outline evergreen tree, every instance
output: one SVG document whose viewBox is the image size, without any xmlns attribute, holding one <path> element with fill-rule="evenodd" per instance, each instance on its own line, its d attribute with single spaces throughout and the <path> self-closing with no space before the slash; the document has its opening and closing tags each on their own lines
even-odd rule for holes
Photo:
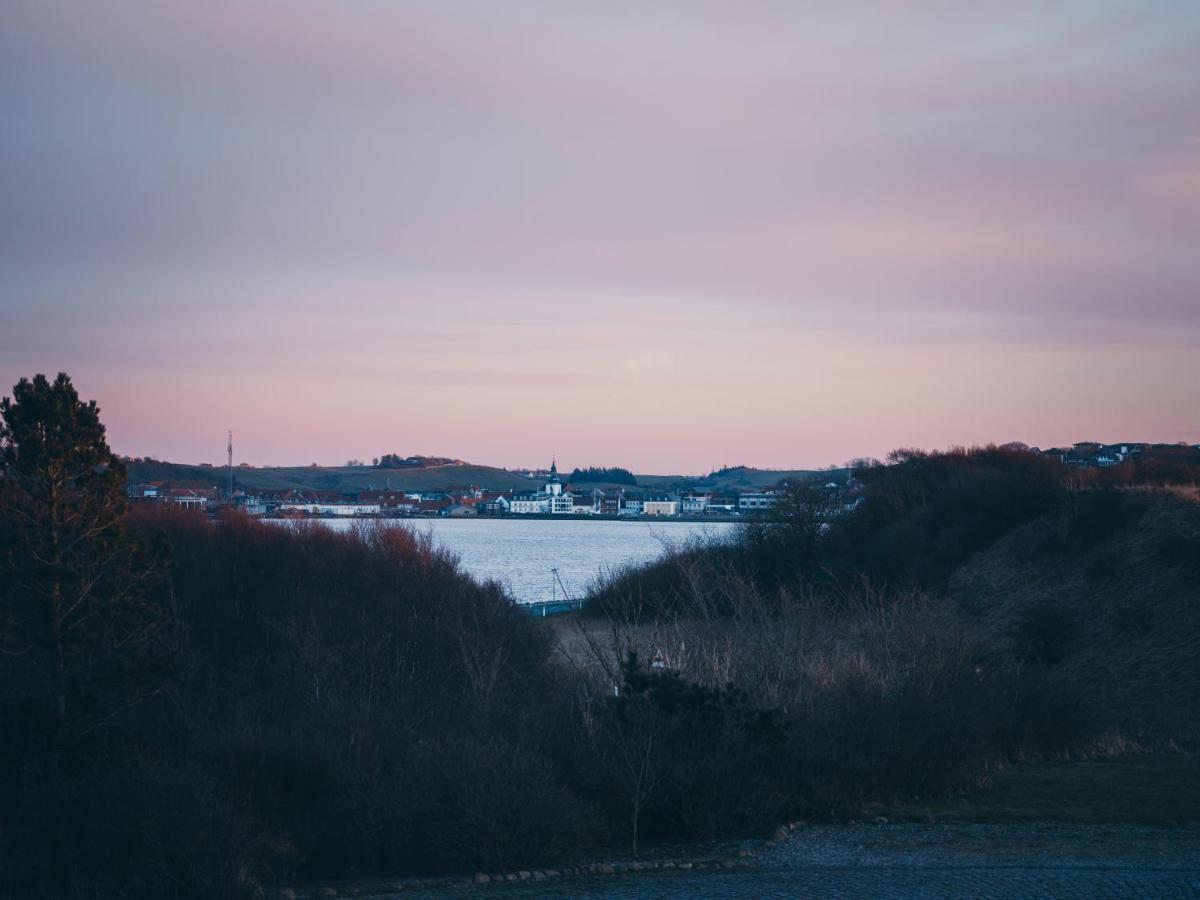
<svg viewBox="0 0 1200 900">
<path fill-rule="evenodd" d="M 152 691 L 161 662 L 152 658 L 166 618 L 163 607 L 150 601 L 151 590 L 163 567 L 154 564 L 122 526 L 126 508 L 124 467 L 108 447 L 96 402 L 81 402 L 69 377 L 61 372 L 52 383 L 43 375 L 21 380 L 0 404 L 0 597 L 0 701 L 20 717 L 29 734 L 42 736 L 55 757 L 75 737 L 93 732 Z"/>
</svg>

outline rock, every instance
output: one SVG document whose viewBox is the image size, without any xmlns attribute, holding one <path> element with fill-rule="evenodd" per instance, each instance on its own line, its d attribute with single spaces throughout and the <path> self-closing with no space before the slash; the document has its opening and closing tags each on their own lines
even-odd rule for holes
<svg viewBox="0 0 1200 900">
<path fill-rule="evenodd" d="M 481 872 L 475 874 L 473 879 L 474 883 L 480 885 L 491 883 L 491 876 Z"/>
<path fill-rule="evenodd" d="M 319 890 L 317 896 L 326 897 L 334 897 L 338 896 L 338 890 L 332 887 L 324 887 Z"/>
<path fill-rule="evenodd" d="M 527 870 L 521 870 L 516 874 L 520 880 L 527 880 L 532 877 L 532 873 Z"/>
<path fill-rule="evenodd" d="M 876 816 L 874 819 L 874 823 L 877 825 L 885 825 L 889 824 L 888 818 L 884 816 Z"/>
<path fill-rule="evenodd" d="M 677 864 L 677 868 L 684 870 L 689 870 L 693 868 L 693 863 L 689 862 L 681 862 Z"/>
<path fill-rule="evenodd" d="M 538 881 L 546 879 L 547 875 L 546 873 L 540 870 L 533 870 L 532 875 L 533 879 Z"/>
<path fill-rule="evenodd" d="M 505 881 L 514 882 L 518 880 L 518 876 L 514 873 L 509 873 L 504 876 Z"/>
<path fill-rule="evenodd" d="M 550 878 L 554 878 L 561 877 L 561 872 L 556 869 L 549 869 L 551 870 L 546 870 L 545 875 Z"/>
<path fill-rule="evenodd" d="M 776 841 L 783 841 L 787 839 L 790 833 L 785 827 L 781 827 L 773 834 L 773 839 Z"/>
<path fill-rule="evenodd" d="M 738 851 L 737 856 L 740 858 L 749 858 L 755 855 L 753 851 L 749 849 L 742 849 Z"/>
<path fill-rule="evenodd" d="M 615 867 L 610 863 L 603 863 L 598 865 L 597 865 L 595 870 L 597 874 L 606 875 L 610 875 L 615 874 Z"/>
<path fill-rule="evenodd" d="M 277 900 L 296 900 L 296 893 L 292 888 L 288 887 L 278 888 L 276 895 Z"/>
<path fill-rule="evenodd" d="M 664 870 L 670 869 L 674 869 L 677 865 L 671 861 L 666 861 L 662 863 L 660 868 Z"/>
</svg>

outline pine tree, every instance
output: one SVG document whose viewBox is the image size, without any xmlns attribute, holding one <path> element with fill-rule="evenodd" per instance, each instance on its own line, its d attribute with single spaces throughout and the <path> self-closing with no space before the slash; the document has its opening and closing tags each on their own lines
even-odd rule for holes
<svg viewBox="0 0 1200 900">
<path fill-rule="evenodd" d="M 0 697 L 11 713 L 20 713 L 23 727 L 42 734 L 55 757 L 73 739 L 94 731 L 154 690 L 149 658 L 166 621 L 164 609 L 149 599 L 162 570 L 123 527 L 126 508 L 124 467 L 108 447 L 96 402 L 81 402 L 68 376 L 61 372 L 52 383 L 41 373 L 30 380 L 23 378 L 0 404 L 0 599 Z"/>
</svg>

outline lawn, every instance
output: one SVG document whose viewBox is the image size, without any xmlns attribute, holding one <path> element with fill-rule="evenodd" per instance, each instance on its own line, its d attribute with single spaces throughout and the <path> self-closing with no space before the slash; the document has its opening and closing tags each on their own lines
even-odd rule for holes
<svg viewBox="0 0 1200 900">
<path fill-rule="evenodd" d="M 1086 761 L 1020 764 L 999 772 L 978 792 L 936 802 L 920 803 L 912 802 L 872 806 L 868 811 L 870 816 L 882 815 L 893 821 L 1007 823 L 1050 822 L 1101 824 L 1183 825 L 1200 823 L 1200 755 L 1156 755 Z"/>
</svg>

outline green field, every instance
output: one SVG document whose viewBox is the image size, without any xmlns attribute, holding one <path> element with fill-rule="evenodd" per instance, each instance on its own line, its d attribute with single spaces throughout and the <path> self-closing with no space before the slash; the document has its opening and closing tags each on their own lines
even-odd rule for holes
<svg viewBox="0 0 1200 900">
<path fill-rule="evenodd" d="M 1166 754 L 1083 761 L 1026 763 L 1000 771 L 980 791 L 937 802 L 874 805 L 866 811 L 869 816 L 883 815 L 891 821 L 1005 823 L 1053 822 L 1087 824 L 1185 825 L 1200 823 L 1200 755 Z"/>
</svg>

